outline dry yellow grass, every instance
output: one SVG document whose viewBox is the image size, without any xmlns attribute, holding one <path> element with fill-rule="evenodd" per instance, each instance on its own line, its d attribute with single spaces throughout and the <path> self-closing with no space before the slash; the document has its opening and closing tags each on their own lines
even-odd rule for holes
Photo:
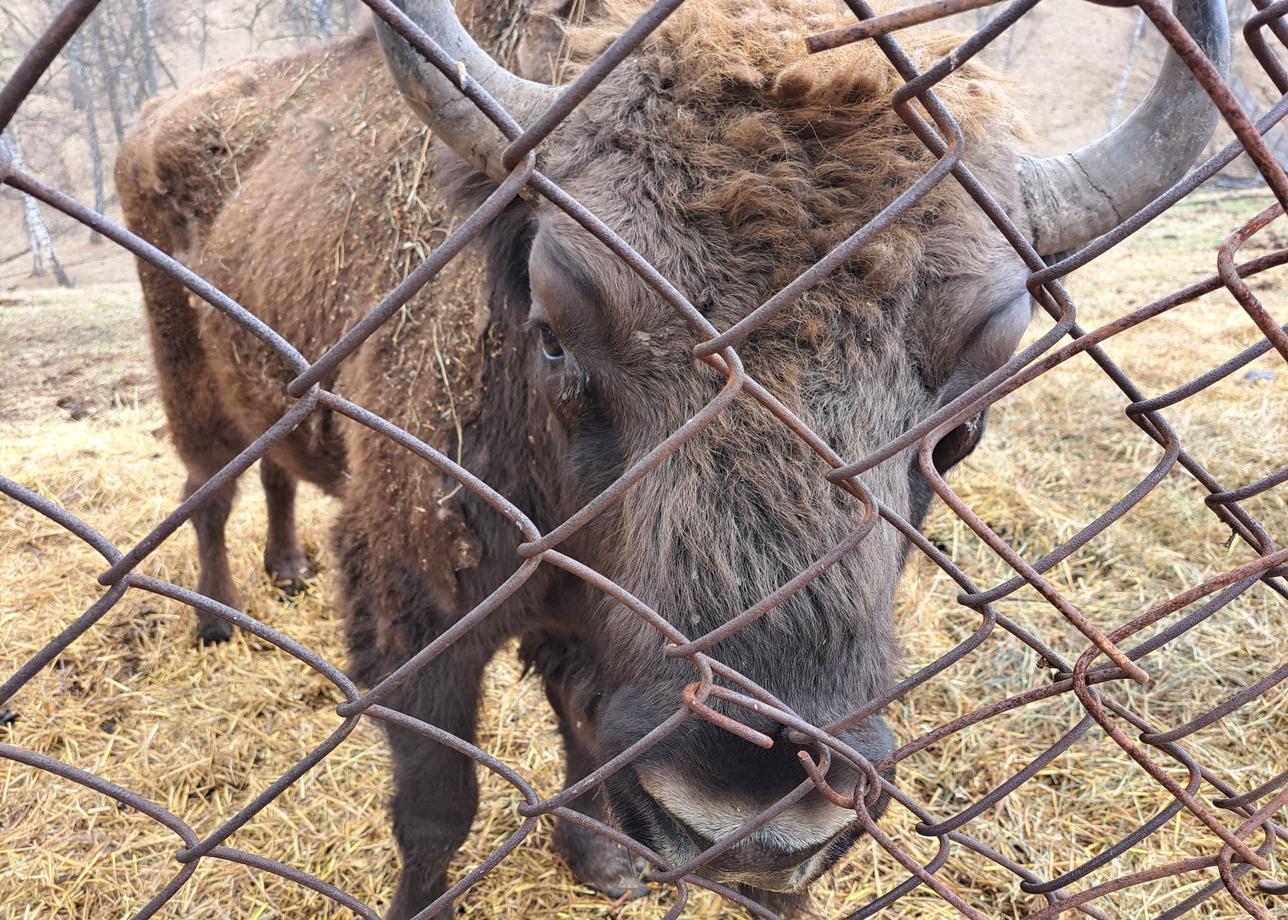
<svg viewBox="0 0 1288 920">
<path fill-rule="evenodd" d="M 326 681 L 287 655 L 245 634 L 218 648 L 194 647 L 190 612 L 178 605 L 135 591 L 8 704 L 20 714 L 0 738 L 76 765 L 139 792 L 207 832 L 334 729 L 337 695 Z M 64 505 L 123 546 L 145 534 L 174 504 L 183 480 L 150 387 L 135 290 L 117 287 L 62 294 L 31 292 L 0 311 L 0 335 L 7 343 L 0 422 L 0 471 Z M 1024 388 L 996 407 L 985 446 L 951 479 L 959 493 L 1030 560 L 1073 533 L 1144 477 L 1159 450 L 1124 417 L 1122 396 L 1084 356 Z M 71 782 L 0 761 L 0 918 L 128 917 L 173 875 L 176 838 L 153 822 Z M 231 845 L 298 866 L 381 909 L 391 894 L 398 862 L 385 813 L 388 761 L 379 729 L 364 723 L 346 743 L 229 841 Z M 1167 802 L 1167 795 L 1095 728 L 1080 743 L 965 829 L 1048 878 L 1068 870 L 1134 828 Z M 1101 626 L 1118 625 L 1157 601 L 1252 558 L 1201 504 L 1202 493 L 1184 474 L 1174 473 L 1122 521 L 1051 574 L 1067 595 Z M 1288 605 L 1257 586 L 1216 616 L 1149 659 L 1152 687 L 1110 689 L 1161 725 L 1178 726 L 1284 662 Z M 10 501 L 0 501 L 0 675 L 9 673 L 91 603 L 102 561 L 58 527 Z M 1183 207 L 1072 281 L 1082 320 L 1091 327 L 1213 270 L 1219 239 L 1261 202 Z M 1233 377 L 1166 413 L 1185 445 L 1229 487 L 1256 480 L 1281 465 L 1288 450 L 1288 370 L 1272 353 L 1252 366 L 1273 372 L 1272 379 Z M 903 764 L 899 783 L 937 815 L 950 816 L 1010 776 L 1076 723 L 1082 712 L 1064 696 L 988 722 L 923 751 Z M 251 613 L 336 661 L 345 659 L 327 596 L 326 531 L 331 502 L 305 489 L 301 511 L 303 535 L 324 566 L 317 589 L 286 603 L 269 588 L 259 563 L 265 521 L 257 477 L 246 477 L 230 536 L 231 561 Z M 1255 340 L 1255 328 L 1230 298 L 1218 293 L 1112 341 L 1108 349 L 1152 396 L 1192 378 Z M 459 905 L 471 917 L 657 917 L 671 902 L 671 891 L 622 906 L 577 886 L 550 846 L 550 826 L 544 826 Z M 1046 682 L 1033 653 L 999 631 L 982 648 L 893 707 L 897 736 L 907 740 L 976 707 Z M 504 654 L 492 667 L 480 743 L 550 793 L 560 785 L 558 744 L 539 684 Z M 270 875 L 208 859 L 161 916 L 258 918 L 348 916 L 326 900 Z M 1288 694 L 1282 686 L 1184 744 L 1239 788 L 1250 788 L 1288 766 Z M 972 614 L 954 604 L 955 588 L 934 566 L 915 556 L 901 585 L 898 618 L 908 671 L 944 653 L 978 625 Z M 905 877 L 901 868 L 865 840 L 817 892 L 818 915 L 837 918 Z M 1017 917 L 1039 906 L 1007 871 L 958 850 L 940 875 L 989 917 Z M 1183 815 L 1074 889 L 1216 847 L 1205 828 Z M 503 782 L 484 776 L 482 808 L 457 869 L 473 866 L 517 826 L 516 797 Z M 936 506 L 926 530 L 981 585 L 997 584 L 1008 572 L 945 508 Z M 1207 873 L 1133 888 L 1101 903 L 1113 917 L 1148 918 L 1214 877 Z M 1002 601 L 1000 609 L 1070 656 L 1083 646 L 1079 636 L 1031 589 Z M 147 562 L 143 570 L 183 586 L 196 584 L 192 538 L 185 528 Z M 1288 536 L 1288 502 L 1282 487 L 1247 503 L 1273 535 Z M 888 916 L 937 918 L 956 913 L 923 889 L 904 899 Z M 891 835 L 920 857 L 931 853 L 897 807 L 886 822 Z M 713 898 L 695 894 L 688 915 L 705 919 L 737 915 Z M 1195 912 L 1213 920 L 1244 914 L 1223 894 Z M 1273 302 L 1283 269 L 1255 285 Z M 113 348 L 95 341 L 91 327 L 109 330 Z"/>
</svg>

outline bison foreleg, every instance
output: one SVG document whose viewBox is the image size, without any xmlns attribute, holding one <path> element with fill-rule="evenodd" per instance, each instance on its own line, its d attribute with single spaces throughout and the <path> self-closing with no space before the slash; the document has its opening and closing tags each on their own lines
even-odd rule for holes
<svg viewBox="0 0 1288 920">
<path fill-rule="evenodd" d="M 391 804 L 395 833 L 402 855 L 402 875 L 386 920 L 405 920 L 419 913 L 447 889 L 447 867 L 466 839 L 479 802 L 474 763 L 465 756 L 417 732 L 390 725 L 388 733 L 394 761 L 395 792 Z M 442 653 L 422 672 L 391 697 L 388 706 L 470 742 L 474 737 L 482 674 L 494 647 L 466 640 Z M 451 904 L 439 913 L 440 918 L 452 917 Z"/>
<path fill-rule="evenodd" d="M 199 573 L 197 589 L 199 593 L 235 609 L 239 609 L 239 596 L 230 572 L 226 548 L 225 529 L 235 495 L 235 480 L 218 489 L 190 518 L 197 540 Z M 201 642 L 222 642 L 232 637 L 232 626 L 225 620 L 198 609 L 198 636 Z M 185 499 L 203 485 L 209 476 L 191 469 L 183 492 Z"/>
<path fill-rule="evenodd" d="M 268 523 L 264 559 L 265 569 L 275 586 L 288 595 L 300 594 L 314 574 L 298 538 L 295 517 L 296 478 L 267 456 L 260 460 L 260 473 L 266 499 Z"/>
</svg>

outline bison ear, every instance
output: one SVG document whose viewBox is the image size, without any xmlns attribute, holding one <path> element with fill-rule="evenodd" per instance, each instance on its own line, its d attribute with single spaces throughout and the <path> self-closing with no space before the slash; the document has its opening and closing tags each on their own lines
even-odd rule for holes
<svg viewBox="0 0 1288 920">
<path fill-rule="evenodd" d="M 935 389 L 937 409 L 946 405 L 1003 365 L 1013 356 L 1032 316 L 1032 299 L 1023 285 L 1024 272 L 1008 272 L 977 279 L 955 279 L 944 287 L 947 292 L 940 305 L 945 308 L 931 321 L 939 324 L 939 335 L 929 338 L 938 345 L 938 366 L 932 373 L 941 382 Z M 932 452 L 935 466 L 942 474 L 970 454 L 982 437 L 986 418 L 986 409 L 967 420 L 942 438 Z"/>
<path fill-rule="evenodd" d="M 520 305 L 521 318 L 526 318 L 528 290 L 527 277 L 528 255 L 535 229 L 532 203 L 521 194 L 513 199 L 482 231 L 472 246 L 478 251 L 485 253 L 492 292 L 499 298 L 493 301 L 493 316 L 499 303 Z M 457 220 L 464 220 L 474 213 L 499 186 L 492 179 L 455 154 L 453 150 L 435 139 L 431 144 L 432 177 Z"/>
<path fill-rule="evenodd" d="M 433 137 L 430 149 L 432 175 L 438 187 L 442 189 L 445 199 L 453 211 L 463 219 L 479 208 L 499 188 L 499 183 L 480 170 L 476 166 L 460 156 L 449 146 Z M 521 196 L 514 200 L 522 205 L 525 199 Z"/>
<path fill-rule="evenodd" d="M 955 366 L 938 392 L 938 405 L 945 405 L 1000 367 L 1013 356 L 1032 316 L 1032 299 L 1026 290 L 1001 302 L 978 304 L 982 308 L 961 327 L 965 332 L 961 341 Z"/>
<path fill-rule="evenodd" d="M 451 211 L 461 220 L 468 218 L 498 189 L 499 184 L 473 165 L 457 155 L 450 147 L 434 139 L 430 146 L 431 174 L 437 188 L 442 190 L 443 197 Z M 482 233 L 483 240 L 493 243 L 501 236 L 531 237 L 527 225 L 532 219 L 533 203 L 526 191 L 521 191 Z"/>
</svg>

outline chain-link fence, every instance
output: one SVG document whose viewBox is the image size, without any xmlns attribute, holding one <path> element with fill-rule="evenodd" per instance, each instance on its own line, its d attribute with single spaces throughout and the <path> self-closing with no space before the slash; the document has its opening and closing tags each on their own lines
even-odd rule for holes
<svg viewBox="0 0 1288 920">
<path fill-rule="evenodd" d="M 817 788 L 906 870 L 907 876 L 850 917 L 893 911 L 910 890 L 928 888 L 966 917 L 984 918 L 989 906 L 969 903 L 938 872 L 958 847 L 1013 872 L 1023 891 L 1047 899 L 1033 920 L 1073 910 L 1104 917 L 1096 902 L 1126 888 L 1199 872 L 1210 879 L 1200 890 L 1160 909 L 1158 917 L 1176 917 L 1223 893 L 1253 917 L 1270 918 L 1288 889 L 1269 875 L 1271 852 L 1288 834 L 1274 819 L 1288 803 L 1288 768 L 1254 789 L 1237 788 L 1186 748 L 1184 739 L 1265 695 L 1288 677 L 1288 663 L 1264 662 L 1264 677 L 1182 726 L 1158 725 L 1112 690 L 1123 682 L 1150 683 L 1151 656 L 1255 589 L 1288 599 L 1288 554 L 1243 504 L 1288 482 L 1288 466 L 1247 484 L 1220 482 L 1181 442 L 1166 412 L 1274 350 L 1288 362 L 1288 331 L 1259 300 L 1248 279 L 1288 261 L 1288 248 L 1239 263 L 1239 247 L 1284 215 L 1288 177 L 1262 137 L 1288 112 L 1288 95 L 1259 121 L 1251 120 L 1196 40 L 1161 0 L 1109 4 L 1138 6 L 1195 75 L 1237 140 L 1118 226 L 1048 264 L 963 156 L 961 126 L 936 95 L 936 87 L 1038 4 L 1017 0 L 935 65 L 918 70 L 893 32 L 998 0 L 939 0 L 878 18 L 863 0 L 846 0 L 859 23 L 808 39 L 814 53 L 856 42 L 874 42 L 905 83 L 889 103 L 934 161 L 912 189 L 893 189 L 881 210 L 811 269 L 732 327 L 721 330 L 612 228 L 541 171 L 543 143 L 682 2 L 657 1 L 527 126 L 518 124 L 483 85 L 390 0 L 364 2 L 410 44 L 507 137 L 497 189 L 395 290 L 314 362 L 245 308 L 169 255 L 2 159 L 0 180 L 95 230 L 190 290 L 293 367 L 289 411 L 132 547 L 119 548 L 84 521 L 18 482 L 0 478 L 2 493 L 69 531 L 104 557 L 101 597 L 0 686 L 2 705 L 131 593 L 148 592 L 185 603 L 263 639 L 326 677 L 344 698 L 336 731 L 218 827 L 203 836 L 178 814 L 70 763 L 5 743 L 0 756 L 81 784 L 147 815 L 176 834 L 178 869 L 137 916 L 153 916 L 186 884 L 203 860 L 231 860 L 304 885 L 367 918 L 377 913 L 336 886 L 286 864 L 230 847 L 226 840 L 342 744 L 363 717 L 399 727 L 457 751 L 511 784 L 523 798 L 521 826 L 495 852 L 424 909 L 428 917 L 469 889 L 526 840 L 542 818 L 564 818 L 622 845 L 651 864 L 653 879 L 676 889 L 668 919 L 684 912 L 691 885 L 709 889 L 758 916 L 776 916 L 745 893 L 704 877 L 704 870 Z M 519 196 L 542 198 L 594 236 L 670 307 L 699 340 L 694 373 L 719 373 L 725 384 L 689 421 L 635 462 L 576 514 L 544 533 L 509 499 L 435 447 L 322 384 Z M 224 487 L 320 409 L 347 418 L 406 449 L 510 521 L 523 538 L 511 578 L 365 693 L 337 665 L 245 612 L 140 572 L 138 566 Z M 945 183 L 958 185 L 1024 263 L 1027 291 L 1054 322 L 1048 332 L 865 458 L 846 457 L 745 369 L 738 347 Z M 831 553 L 737 616 L 696 639 L 608 577 L 561 552 L 567 542 L 722 416 L 736 399 L 754 401 L 822 461 L 828 481 L 863 505 L 859 524 Z M 542 798 L 523 775 L 469 741 L 390 706 L 392 694 L 468 635 L 545 567 L 560 568 L 611 599 L 656 633 L 668 656 L 692 665 L 692 679 L 673 702 L 673 713 L 560 794 Z M 895 530 L 961 587 L 960 603 L 980 619 L 973 635 L 842 718 L 817 726 L 721 659 L 719 643 L 750 628 L 880 531 Z M 1127 417 L 1162 449 L 1162 459 L 1133 490 L 1060 545 L 1032 562 L 991 528 L 938 474 L 932 457 L 941 440 L 1017 389 L 1079 355 L 1087 355 L 1127 398 Z M 640 759 L 696 719 L 757 745 L 801 745 L 801 785 L 680 865 L 571 806 L 574 799 Z M 1246 561 L 1170 597 L 1153 597 L 1144 612 L 1111 626 L 1092 623 L 1046 574 L 1137 507 L 1167 475 L 1182 471 L 1206 492 L 1205 507 L 1247 548 Z M 1120 747 L 1123 769 L 1146 771 L 1172 799 L 1097 856 L 1059 877 L 1047 880 L 962 829 L 1006 798 L 1096 726 Z M 1082 328 L 1061 279 L 1116 246 L 1245 153 L 1277 201 L 1249 223 L 1232 229 L 1218 256 L 1219 273 L 1091 329 Z M 891 777 L 899 761 L 951 735 L 1058 696 L 1076 698 L 1084 717 L 1056 742 L 983 797 L 948 817 L 914 798 Z M 952 667 L 1001 630 L 1040 655 L 1051 682 L 962 714 L 872 762 L 840 736 L 928 681 L 952 681 Z M 1104 342 L 1224 286 L 1262 334 L 1258 343 L 1168 393 L 1148 397 L 1102 349 Z M 865 474 L 912 448 L 933 491 L 1016 573 L 1000 585 L 982 589 L 939 547 L 865 486 Z M 97 0 L 71 0 L 57 16 L 0 92 L 0 128 L 7 124 L 50 64 L 97 6 Z M 1189 857 L 1084 888 L 1079 882 L 1155 833 L 1184 810 L 1199 822 Z M 994 606 L 1027 584 L 1037 590 L 1086 640 L 1082 654 L 1069 658 Z M 1280 92 L 1288 94 L 1288 75 L 1271 42 L 1288 43 L 1288 0 L 1258 1 L 1241 35 Z M 877 802 L 914 815 L 917 832 L 938 848 L 923 864 L 884 829 Z M 834 763 L 853 770 L 853 788 L 841 792 L 828 780 Z"/>
</svg>

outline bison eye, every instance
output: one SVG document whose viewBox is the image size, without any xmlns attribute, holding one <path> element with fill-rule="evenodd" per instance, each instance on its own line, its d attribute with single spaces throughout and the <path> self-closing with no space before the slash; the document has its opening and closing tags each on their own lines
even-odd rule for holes
<svg viewBox="0 0 1288 920">
<path fill-rule="evenodd" d="M 562 360 L 564 356 L 564 349 L 551 328 L 545 324 L 538 327 L 543 355 L 548 361 L 557 362 Z"/>
</svg>

